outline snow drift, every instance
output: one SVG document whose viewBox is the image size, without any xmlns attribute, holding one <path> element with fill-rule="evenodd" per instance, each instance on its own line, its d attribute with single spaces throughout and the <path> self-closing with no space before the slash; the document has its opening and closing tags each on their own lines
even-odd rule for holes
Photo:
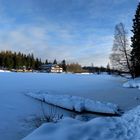
<svg viewBox="0 0 140 140">
<path fill-rule="evenodd" d="M 131 88 L 136 88 L 140 89 L 140 78 L 135 78 L 137 79 L 130 80 L 122 85 L 124 86 L 122 87 Z"/>
<path fill-rule="evenodd" d="M 105 103 L 98 101 L 93 101 L 93 100 L 80 97 L 76 96 L 66 95 L 60 95 L 44 94 L 39 94 L 30 92 L 30 93 L 25 94 L 27 95 L 40 100 L 53 105 L 66 109 L 75 111 L 80 112 L 88 111 L 89 112 L 104 113 L 113 114 L 117 114 L 119 113 L 118 109 L 119 110 L 118 106 L 114 104 L 110 103 Z"/>
<path fill-rule="evenodd" d="M 140 106 L 139 106 L 120 117 L 112 117 L 96 118 L 91 120 L 87 122 L 84 122 L 77 120 L 69 118 L 65 118 L 57 123 L 52 123 L 44 124 L 39 128 L 36 130 L 31 134 L 22 140 L 136 140 L 140 139 Z"/>
<path fill-rule="evenodd" d="M 7 70 L 1 70 L 0 68 L 0 72 L 11 72 Z"/>
</svg>

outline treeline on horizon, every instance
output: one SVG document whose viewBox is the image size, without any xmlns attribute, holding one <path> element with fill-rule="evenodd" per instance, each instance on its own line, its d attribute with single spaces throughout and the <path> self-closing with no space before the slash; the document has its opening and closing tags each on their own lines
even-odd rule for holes
<svg viewBox="0 0 140 140">
<path fill-rule="evenodd" d="M 92 73 L 97 72 L 99 74 L 101 72 L 106 72 L 110 73 L 110 68 L 108 64 L 107 68 L 101 67 L 94 67 L 93 69 L 93 66 L 85 67 L 83 67 L 79 64 L 75 62 L 75 63 L 66 64 L 66 61 L 64 60 L 63 59 L 61 63 L 58 63 L 56 59 L 52 62 L 48 62 L 47 58 L 45 62 L 42 62 L 40 58 L 34 57 L 34 55 L 33 53 L 29 54 L 25 54 L 20 52 L 13 52 L 8 50 L 6 51 L 1 51 L 0 54 L 0 68 L 3 69 L 9 69 L 7 70 L 16 69 L 23 69 L 24 66 L 27 70 L 40 70 L 40 66 L 44 64 L 57 64 L 62 67 L 64 72 L 70 72 L 77 73 L 84 72 L 88 72 Z"/>
<path fill-rule="evenodd" d="M 24 65 L 27 69 L 33 69 L 38 70 L 40 66 L 41 64 L 42 66 L 42 62 L 41 59 L 37 58 L 35 58 L 33 54 L 27 54 L 27 55 L 20 52 L 16 53 L 18 52 L 6 51 L 1 51 L 0 54 L 0 66 L 1 68 L 10 69 L 18 69 L 23 68 Z"/>
<path fill-rule="evenodd" d="M 63 71 L 68 72 L 81 72 L 82 70 L 82 68 L 80 64 L 76 63 L 66 64 L 66 61 L 64 60 L 63 59 L 61 63 L 58 63 L 56 59 L 52 62 L 48 62 L 47 58 L 45 62 L 41 62 L 43 61 L 39 58 L 33 56 L 35 55 L 32 53 L 26 54 L 19 52 L 14 52 L 7 50 L 5 51 L 1 51 L 0 54 L 0 68 L 3 69 L 9 69 L 7 70 L 16 69 L 23 69 L 24 66 L 26 69 L 27 70 L 40 70 L 40 66 L 44 64 L 57 64 L 63 68 Z"/>
</svg>

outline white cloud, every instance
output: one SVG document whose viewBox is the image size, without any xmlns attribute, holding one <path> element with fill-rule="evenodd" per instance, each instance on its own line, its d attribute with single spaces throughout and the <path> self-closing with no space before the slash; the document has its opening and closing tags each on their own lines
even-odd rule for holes
<svg viewBox="0 0 140 140">
<path fill-rule="evenodd" d="M 41 57 L 41 55 L 47 48 L 47 41 L 45 37 L 46 37 L 46 33 L 43 28 L 37 27 L 30 27 L 24 26 L 26 27 L 21 27 L 13 29 L 5 30 L 0 31 L 0 49 L 3 50 L 3 49 L 7 50 L 20 51 L 26 53 L 33 53 L 37 56 Z"/>
</svg>

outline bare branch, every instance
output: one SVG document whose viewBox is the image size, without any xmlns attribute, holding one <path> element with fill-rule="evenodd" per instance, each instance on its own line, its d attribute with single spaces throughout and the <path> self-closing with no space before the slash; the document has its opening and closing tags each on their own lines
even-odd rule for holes
<svg viewBox="0 0 140 140">
<path fill-rule="evenodd" d="M 114 41 L 113 47 L 112 49 L 112 53 L 110 57 L 111 63 L 113 67 L 117 70 L 121 70 L 120 69 L 126 72 L 130 72 L 131 76 L 132 74 L 130 59 L 130 55 L 131 57 L 130 52 L 129 45 L 127 37 L 127 32 L 125 30 L 124 24 L 122 23 L 118 24 L 117 24 L 115 28 Z"/>
</svg>

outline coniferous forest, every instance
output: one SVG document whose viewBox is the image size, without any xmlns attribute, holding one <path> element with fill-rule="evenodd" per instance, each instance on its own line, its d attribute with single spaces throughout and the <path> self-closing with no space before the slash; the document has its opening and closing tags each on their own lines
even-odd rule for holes
<svg viewBox="0 0 140 140">
<path fill-rule="evenodd" d="M 27 55 L 20 52 L 16 53 L 17 52 L 7 51 L 1 51 L 0 54 L 0 66 L 1 68 L 12 69 L 19 69 L 25 67 L 29 70 L 32 69 L 38 70 L 41 64 L 42 64 L 41 59 L 37 58 L 35 58 L 33 54 L 27 54 Z"/>
</svg>

